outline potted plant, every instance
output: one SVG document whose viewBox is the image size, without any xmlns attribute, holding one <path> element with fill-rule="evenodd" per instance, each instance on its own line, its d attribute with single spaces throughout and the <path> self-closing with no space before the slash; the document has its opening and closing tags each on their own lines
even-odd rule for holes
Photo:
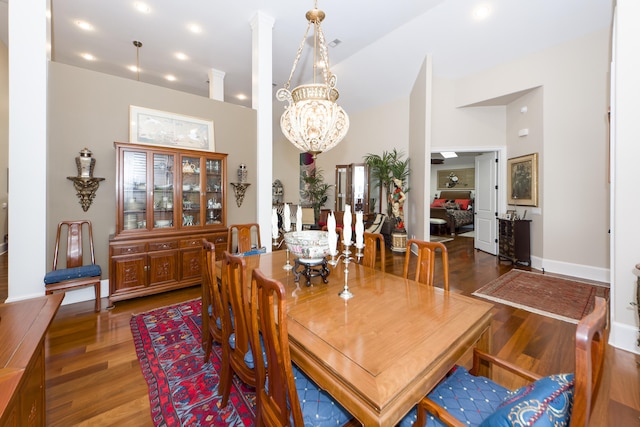
<svg viewBox="0 0 640 427">
<path fill-rule="evenodd" d="M 375 154 L 369 154 L 364 157 L 365 162 L 369 168 L 369 172 L 375 183 L 376 188 L 380 188 L 380 211 L 382 211 L 382 200 L 387 200 L 387 214 L 391 217 L 393 208 L 390 197 L 393 193 L 396 186 L 393 181 L 396 179 L 402 180 L 402 190 L 405 194 L 410 190 L 406 186 L 406 180 L 410 173 L 409 162 L 408 158 L 403 160 L 404 153 L 394 148 L 391 152 L 383 151 L 382 156 Z M 383 188 L 385 193 L 383 194 Z"/>
<path fill-rule="evenodd" d="M 307 176 L 303 176 L 303 181 L 306 187 L 300 192 L 303 198 L 309 201 L 314 210 L 314 219 L 316 224 L 318 223 L 321 209 L 327 201 L 329 192 L 333 186 L 324 182 L 323 171 L 320 169 L 316 169 L 315 174 Z"/>
</svg>

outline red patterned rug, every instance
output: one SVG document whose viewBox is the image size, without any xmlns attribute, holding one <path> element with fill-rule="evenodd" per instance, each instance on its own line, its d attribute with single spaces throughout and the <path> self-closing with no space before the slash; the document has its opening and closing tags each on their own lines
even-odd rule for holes
<svg viewBox="0 0 640 427">
<path fill-rule="evenodd" d="M 577 281 L 564 279 L 543 274 L 513 269 L 474 292 L 473 295 L 514 307 L 573 323 L 577 323 L 583 317 L 593 310 L 595 296 L 601 296 L 608 300 L 610 288 Z"/>
<path fill-rule="evenodd" d="M 148 383 L 151 408 L 151 416 L 155 426 L 252 426 L 255 418 L 255 395 L 252 389 L 243 384 L 239 379 L 234 378 L 229 403 L 226 408 L 220 408 L 221 396 L 218 392 L 219 374 L 221 367 L 221 347 L 214 345 L 211 357 L 207 363 L 203 362 L 204 354 L 201 342 L 201 300 L 198 299 L 132 316 L 130 324 L 143 375 Z"/>
</svg>

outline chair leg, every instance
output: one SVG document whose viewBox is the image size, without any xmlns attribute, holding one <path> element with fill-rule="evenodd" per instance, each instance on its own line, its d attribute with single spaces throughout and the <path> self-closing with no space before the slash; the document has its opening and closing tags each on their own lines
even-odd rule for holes
<svg viewBox="0 0 640 427">
<path fill-rule="evenodd" d="M 229 355 L 227 354 L 225 359 L 224 349 L 223 351 L 222 366 L 220 378 L 220 383 L 218 393 L 222 395 L 221 407 L 226 407 L 228 403 L 233 374 L 233 370 L 231 368 L 229 360 Z M 222 393 L 220 393 L 220 389 L 222 389 Z"/>
<path fill-rule="evenodd" d="M 101 298 L 100 300 L 101 292 L 101 287 L 100 282 L 97 282 L 95 286 L 94 285 L 95 291 L 95 311 L 100 313 L 101 309 Z"/>
<path fill-rule="evenodd" d="M 212 348 L 213 339 L 211 334 L 207 331 L 205 331 L 206 337 L 204 340 L 204 348 L 205 354 L 204 359 L 204 363 L 208 363 L 211 354 Z"/>
</svg>

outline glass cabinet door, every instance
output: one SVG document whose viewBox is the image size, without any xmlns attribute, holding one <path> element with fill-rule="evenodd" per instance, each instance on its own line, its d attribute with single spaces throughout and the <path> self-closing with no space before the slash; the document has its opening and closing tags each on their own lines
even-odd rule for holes
<svg viewBox="0 0 640 427">
<path fill-rule="evenodd" d="M 125 151 L 123 157 L 125 165 L 123 177 L 123 214 L 124 214 L 122 226 L 123 230 L 131 230 L 141 228 L 146 228 L 147 202 L 146 192 L 147 180 L 147 156 L 145 152 Z"/>
<path fill-rule="evenodd" d="M 205 221 L 207 225 L 214 224 L 221 224 L 223 219 L 222 215 L 223 213 L 222 174 L 222 161 L 219 159 L 206 159 L 206 193 L 205 197 L 206 201 L 206 206 Z"/>
<path fill-rule="evenodd" d="M 184 228 L 199 226 L 201 225 L 201 188 L 200 157 L 181 156 L 182 180 L 182 211 L 181 226 Z"/>
<path fill-rule="evenodd" d="M 174 211 L 175 207 L 174 194 L 174 155 L 167 154 L 153 153 L 153 184 L 154 188 L 153 197 L 153 228 L 167 228 L 174 227 Z"/>
<path fill-rule="evenodd" d="M 368 213 L 368 207 L 369 203 L 368 196 L 368 177 L 366 164 L 356 164 L 352 166 L 353 175 L 352 182 L 353 203 L 354 212 L 361 212 Z"/>
<path fill-rule="evenodd" d="M 348 181 L 348 165 L 336 165 L 336 179 L 335 202 L 335 211 L 339 212 L 343 212 L 347 203 Z"/>
</svg>

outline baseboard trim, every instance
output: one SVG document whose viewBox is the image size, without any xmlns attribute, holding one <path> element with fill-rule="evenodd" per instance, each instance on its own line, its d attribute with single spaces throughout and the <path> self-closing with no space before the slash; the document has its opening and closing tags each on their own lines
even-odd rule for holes
<svg viewBox="0 0 640 427">
<path fill-rule="evenodd" d="M 532 268 L 538 269 L 547 272 L 559 274 L 590 280 L 607 283 L 610 283 L 610 270 L 607 268 L 601 268 L 569 263 L 560 261 L 544 259 L 537 257 L 532 257 Z"/>
<path fill-rule="evenodd" d="M 609 344 L 616 348 L 631 352 L 640 355 L 640 346 L 638 346 L 638 337 L 639 331 L 633 326 L 616 322 L 612 322 L 611 325 L 609 339 Z"/>
</svg>

